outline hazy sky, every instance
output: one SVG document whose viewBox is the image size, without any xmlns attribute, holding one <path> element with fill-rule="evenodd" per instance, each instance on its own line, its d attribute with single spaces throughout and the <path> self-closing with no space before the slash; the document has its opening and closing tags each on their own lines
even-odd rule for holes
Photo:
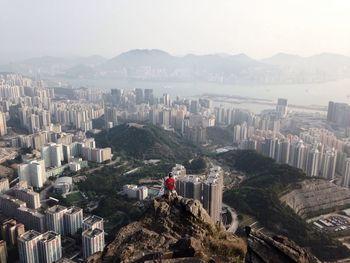
<svg viewBox="0 0 350 263">
<path fill-rule="evenodd" d="M 97 54 L 110 57 L 133 48 L 156 48 L 165 50 L 176 55 L 191 53 L 245 53 L 255 58 L 263 58 L 278 52 L 292 53 L 306 56 L 322 52 L 332 52 L 350 55 L 350 0 L 345 0 L 0 0 L 0 63 L 13 59 L 45 55 L 86 55 Z"/>
</svg>

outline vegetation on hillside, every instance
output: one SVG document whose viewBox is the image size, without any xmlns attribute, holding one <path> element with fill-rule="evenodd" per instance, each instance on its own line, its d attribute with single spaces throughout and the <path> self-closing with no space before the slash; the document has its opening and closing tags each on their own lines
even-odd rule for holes
<svg viewBox="0 0 350 263">
<path fill-rule="evenodd" d="M 97 201 L 99 204 L 97 208 L 92 212 L 95 214 L 104 217 L 106 222 L 106 231 L 110 234 L 108 237 L 113 239 L 116 232 L 123 226 L 138 219 L 143 210 L 135 205 L 137 200 L 130 200 L 124 196 L 119 194 L 124 184 L 138 184 L 140 179 L 159 179 L 165 176 L 169 171 L 173 165 L 169 163 L 161 162 L 155 165 L 144 165 L 138 170 L 133 173 L 125 174 L 130 167 L 119 166 L 115 167 L 110 166 L 106 166 L 92 174 L 88 175 L 86 180 L 79 183 L 78 188 L 87 196 L 90 201 Z"/>
<path fill-rule="evenodd" d="M 204 157 L 200 156 L 190 160 L 189 160 L 184 163 L 185 169 L 186 167 L 187 174 L 201 174 L 205 172 L 208 167 L 207 161 Z"/>
<path fill-rule="evenodd" d="M 107 131 L 103 131 L 96 135 L 95 138 L 97 146 L 102 147 L 112 147 L 113 151 L 121 155 L 129 156 L 138 159 L 157 159 L 179 161 L 181 162 L 191 158 L 196 153 L 199 151 L 197 147 L 187 141 L 175 132 L 166 131 L 150 124 L 141 125 L 137 124 L 121 124 Z"/>
<path fill-rule="evenodd" d="M 310 248 L 312 252 L 320 259 L 325 261 L 341 259 L 350 256 L 350 251 L 339 242 L 331 238 L 327 235 L 317 231 L 309 225 L 291 209 L 280 202 L 279 198 L 281 194 L 293 188 L 293 185 L 303 180 L 307 179 L 302 171 L 287 165 L 277 164 L 271 159 L 258 154 L 252 151 L 233 151 L 218 155 L 218 159 L 233 169 L 244 172 L 247 178 L 242 182 L 238 188 L 227 191 L 224 195 L 224 201 L 238 210 L 238 212 L 250 215 L 257 219 L 261 225 L 271 232 L 284 235 L 293 240 L 302 246 Z"/>
<path fill-rule="evenodd" d="M 233 139 L 233 128 L 232 126 L 224 127 L 226 128 L 215 126 L 213 127 L 208 127 L 207 130 L 207 135 L 212 144 L 219 145 L 226 145 L 232 143 Z"/>
</svg>

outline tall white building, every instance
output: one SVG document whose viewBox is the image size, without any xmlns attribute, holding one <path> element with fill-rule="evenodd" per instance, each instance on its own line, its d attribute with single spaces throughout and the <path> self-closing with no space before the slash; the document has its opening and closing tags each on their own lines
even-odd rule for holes
<svg viewBox="0 0 350 263">
<path fill-rule="evenodd" d="M 306 161 L 306 157 L 307 149 L 303 142 L 301 141 L 299 141 L 295 146 L 295 150 L 294 148 L 292 159 L 293 157 L 293 161 L 292 165 L 300 169 L 304 169 Z"/>
<path fill-rule="evenodd" d="M 55 262 L 62 257 L 61 236 L 57 233 L 50 231 L 42 234 L 33 230 L 29 230 L 18 237 L 18 247 L 20 262 L 23 263 L 50 263 Z"/>
<path fill-rule="evenodd" d="M 78 229 L 82 228 L 83 215 L 83 211 L 81 208 L 77 207 L 71 207 L 65 212 L 64 216 L 65 232 L 65 233 L 71 235 L 73 235 L 77 233 Z"/>
<path fill-rule="evenodd" d="M 64 235 L 65 233 L 64 215 L 67 211 L 67 208 L 60 205 L 56 205 L 47 209 L 45 215 L 46 219 L 46 223 L 47 229 L 58 233 Z"/>
<path fill-rule="evenodd" d="M 85 230 L 82 234 L 82 243 L 83 255 L 84 259 L 95 253 L 104 249 L 105 242 L 104 239 L 104 231 L 100 229 L 96 228 L 94 229 L 89 229 Z"/>
<path fill-rule="evenodd" d="M 21 263 L 36 263 L 40 262 L 40 258 L 39 251 L 38 243 L 41 237 L 40 233 L 33 230 L 31 230 L 26 232 L 18 237 L 18 244 L 19 258 Z"/>
<path fill-rule="evenodd" d="M 241 138 L 241 126 L 239 125 L 235 125 L 233 129 L 233 142 L 236 143 L 240 142 Z"/>
<path fill-rule="evenodd" d="M 51 263 L 55 262 L 61 258 L 62 257 L 61 238 L 60 234 L 56 233 L 52 231 L 49 231 L 43 234 L 42 233 L 41 238 L 40 238 L 38 243 L 39 249 L 40 262 Z"/>
<path fill-rule="evenodd" d="M 45 167 L 60 167 L 63 159 L 63 151 L 62 144 L 50 143 L 44 146 L 43 145 L 41 152 L 42 158 L 45 162 Z"/>
<path fill-rule="evenodd" d="M 46 181 L 45 168 L 45 164 L 43 160 L 37 160 L 33 161 L 30 161 L 30 162 L 18 165 L 17 172 L 18 170 L 19 180 L 22 181 L 26 181 L 30 186 L 41 188 L 45 182 Z"/>
<path fill-rule="evenodd" d="M 337 152 L 333 149 L 331 150 L 327 150 L 324 154 L 322 159 L 323 161 L 320 172 L 323 177 L 327 179 L 331 180 L 335 178 L 335 172 L 337 156 Z"/>
<path fill-rule="evenodd" d="M 3 112 L 0 112 L 0 136 L 3 136 L 7 134 L 6 116 L 7 115 Z"/>
<path fill-rule="evenodd" d="M 343 186 L 346 187 L 350 187 L 350 158 L 347 158 L 345 162 L 345 168 L 343 180 Z"/>
<path fill-rule="evenodd" d="M 313 148 L 308 154 L 307 158 L 306 173 L 308 176 L 313 177 L 318 176 L 319 171 L 320 157 L 320 153 L 317 148 Z"/>
<path fill-rule="evenodd" d="M 287 99 L 279 98 L 276 106 L 276 111 L 279 117 L 285 117 L 287 114 L 288 107 L 288 103 Z"/>
<path fill-rule="evenodd" d="M 83 224 L 82 226 L 83 230 L 99 228 L 98 229 L 104 230 L 104 223 L 103 218 L 100 217 L 95 215 L 92 215 L 87 218 L 83 220 Z"/>
<path fill-rule="evenodd" d="M 0 194 L 4 193 L 9 190 L 9 182 L 8 178 L 0 178 Z"/>
</svg>

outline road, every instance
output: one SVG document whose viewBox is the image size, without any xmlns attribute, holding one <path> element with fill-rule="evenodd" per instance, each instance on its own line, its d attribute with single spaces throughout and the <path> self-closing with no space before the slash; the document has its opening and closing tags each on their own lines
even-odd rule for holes
<svg viewBox="0 0 350 263">
<path fill-rule="evenodd" d="M 117 163 L 119 161 L 115 160 L 113 161 L 112 161 L 108 163 L 97 167 L 89 170 L 84 173 L 89 174 L 90 174 L 96 171 L 100 170 L 104 167 L 107 166 L 111 166 Z M 123 164 L 122 164 L 117 167 L 123 166 L 121 165 L 126 165 L 127 163 L 127 161 L 124 161 Z"/>
<path fill-rule="evenodd" d="M 232 219 L 232 220 L 231 224 L 227 230 L 228 232 L 235 233 L 238 227 L 239 223 L 236 211 L 232 208 L 229 206 L 225 204 L 223 204 L 223 207 L 228 208 L 226 209 L 230 212 Z"/>
</svg>

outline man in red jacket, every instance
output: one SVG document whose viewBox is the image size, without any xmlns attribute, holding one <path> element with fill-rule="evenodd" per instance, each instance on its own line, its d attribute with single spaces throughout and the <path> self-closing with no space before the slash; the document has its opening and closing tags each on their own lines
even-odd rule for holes
<svg viewBox="0 0 350 263">
<path fill-rule="evenodd" d="M 169 173 L 168 177 L 165 182 L 165 195 L 169 197 L 172 197 L 170 196 L 174 195 L 176 196 L 177 194 L 175 188 L 176 190 L 176 182 L 174 178 L 173 177 L 172 173 Z"/>
</svg>

